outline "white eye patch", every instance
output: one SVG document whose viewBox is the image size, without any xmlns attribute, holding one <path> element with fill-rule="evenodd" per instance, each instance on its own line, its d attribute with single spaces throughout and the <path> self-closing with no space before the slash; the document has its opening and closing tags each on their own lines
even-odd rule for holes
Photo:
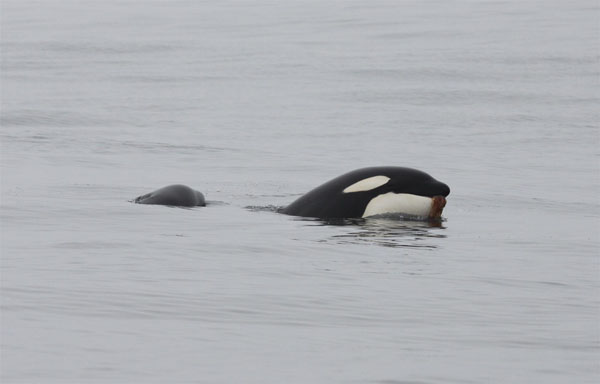
<svg viewBox="0 0 600 384">
<path fill-rule="evenodd" d="M 357 182 L 349 186 L 343 190 L 343 193 L 348 193 L 368 191 L 374 189 L 387 183 L 391 178 L 381 175 L 375 176 L 364 179 Z"/>
</svg>

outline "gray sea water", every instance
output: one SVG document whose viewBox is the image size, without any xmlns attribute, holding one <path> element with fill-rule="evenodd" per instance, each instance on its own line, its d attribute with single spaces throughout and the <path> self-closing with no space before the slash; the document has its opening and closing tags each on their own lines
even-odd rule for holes
<svg viewBox="0 0 600 384">
<path fill-rule="evenodd" d="M 8 383 L 594 383 L 600 382 L 600 144 L 599 5 L 597 1 L 157 1 L 2 0 L 1 5 L 1 382 Z M 273 212 L 317 185 L 355 168 L 378 165 L 408 166 L 423 170 L 452 187 L 442 226 L 390 219 L 371 219 L 343 226 L 283 215 Z M 177 182 L 202 190 L 210 203 L 206 208 L 185 209 L 131 204 L 134 197 Z"/>
</svg>

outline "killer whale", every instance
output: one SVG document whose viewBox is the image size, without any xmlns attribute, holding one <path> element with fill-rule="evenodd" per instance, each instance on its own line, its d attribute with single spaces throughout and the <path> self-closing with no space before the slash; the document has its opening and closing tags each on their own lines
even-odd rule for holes
<svg viewBox="0 0 600 384">
<path fill-rule="evenodd" d="M 362 168 L 346 173 L 319 186 L 305 194 L 280 211 L 284 214 L 325 219 L 350 218 L 362 218 L 372 216 L 388 214 L 397 214 L 439 219 L 446 202 L 446 198 L 450 192 L 450 188 L 423 171 L 404 167 L 387 166 Z"/>
<path fill-rule="evenodd" d="M 143 204 L 149 204 L 175 206 L 185 207 L 204 206 L 206 205 L 205 199 L 203 194 L 185 185 L 178 184 L 174 185 L 170 185 L 159 189 L 144 195 L 139 196 L 133 200 L 134 203 Z"/>
</svg>

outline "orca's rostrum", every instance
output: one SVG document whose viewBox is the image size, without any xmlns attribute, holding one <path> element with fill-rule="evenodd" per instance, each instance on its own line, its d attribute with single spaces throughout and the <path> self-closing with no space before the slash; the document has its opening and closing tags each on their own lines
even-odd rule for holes
<svg viewBox="0 0 600 384">
<path fill-rule="evenodd" d="M 427 218 L 440 218 L 450 189 L 447 185 L 435 179 L 425 172 L 410 168 L 388 166 L 363 168 L 342 175 L 308 192 L 286 207 L 280 212 L 291 215 L 326 219 L 343 218 L 361 218 L 379 215 L 396 214 L 422 217 Z"/>
</svg>

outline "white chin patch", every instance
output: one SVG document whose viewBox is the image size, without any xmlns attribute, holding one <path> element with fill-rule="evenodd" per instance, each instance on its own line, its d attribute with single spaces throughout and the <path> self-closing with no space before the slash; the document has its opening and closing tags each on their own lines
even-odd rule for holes
<svg viewBox="0 0 600 384">
<path fill-rule="evenodd" d="M 433 202 L 432 198 L 409 194 L 398 194 L 391 192 L 385 194 L 379 195 L 372 199 L 367 206 L 362 216 L 363 218 L 366 217 L 385 214 L 401 214 L 425 217 L 429 216 Z"/>
<path fill-rule="evenodd" d="M 380 176 L 375 176 L 364 179 L 357 182 L 349 186 L 343 190 L 343 193 L 348 193 L 368 191 L 374 189 L 387 183 L 391 179 L 385 176 L 379 175 Z"/>
</svg>

